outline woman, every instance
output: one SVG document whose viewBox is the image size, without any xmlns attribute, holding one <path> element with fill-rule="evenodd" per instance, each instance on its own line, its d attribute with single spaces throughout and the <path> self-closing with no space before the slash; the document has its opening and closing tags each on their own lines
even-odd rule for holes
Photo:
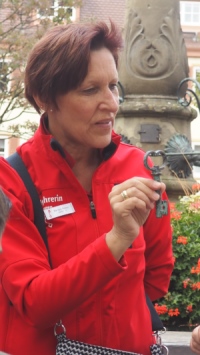
<svg viewBox="0 0 200 355">
<path fill-rule="evenodd" d="M 192 333 L 192 336 L 190 344 L 191 350 L 196 354 L 200 354 L 200 326 L 199 326 L 195 328 Z"/>
<path fill-rule="evenodd" d="M 143 163 L 144 154 L 140 149 L 120 142 L 120 137 L 112 130 L 119 105 L 117 64 L 119 51 L 122 47 L 122 39 L 119 31 L 112 23 L 110 28 L 104 23 L 92 24 L 73 24 L 54 27 L 36 44 L 29 57 L 25 75 L 25 96 L 38 112 L 43 111 L 39 128 L 33 138 L 17 149 L 24 162 L 38 191 L 45 216 L 46 228 L 53 270 L 49 264 L 47 250 L 33 222 L 33 210 L 30 198 L 18 176 L 6 162 L 1 163 L 1 182 L 14 205 L 3 239 L 3 253 L 0 266 L 2 286 L 0 297 L 4 299 L 3 307 L 0 311 L 0 323 L 5 324 L 0 336 L 0 348 L 14 355 L 55 355 L 56 340 L 53 334 L 53 326 L 61 318 L 69 338 L 85 342 L 150 355 L 149 347 L 154 341 L 152 334 L 150 313 L 146 304 L 145 291 L 153 301 L 167 292 L 173 264 L 171 242 L 170 215 L 157 219 L 155 215 L 155 203 L 159 198 L 158 189 L 166 197 L 164 184 L 153 180 Z"/>
</svg>

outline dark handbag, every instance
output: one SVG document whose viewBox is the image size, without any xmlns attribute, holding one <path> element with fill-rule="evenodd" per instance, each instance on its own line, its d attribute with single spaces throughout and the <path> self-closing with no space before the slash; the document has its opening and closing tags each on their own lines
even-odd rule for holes
<svg viewBox="0 0 200 355">
<path fill-rule="evenodd" d="M 74 340 L 68 339 L 66 335 L 66 330 L 64 326 L 61 321 L 55 325 L 54 330 L 54 335 L 57 337 L 56 355 L 141 355 L 141 354 L 130 352 L 109 348 L 96 345 L 93 345 L 86 343 Z M 156 343 L 150 346 L 151 355 L 168 355 L 169 351 L 167 347 L 162 344 L 160 335 L 156 332 Z M 57 333 L 57 329 L 61 327 L 62 329 L 62 333 Z"/>
<path fill-rule="evenodd" d="M 140 355 L 142 354 L 137 354 L 135 353 L 117 350 L 110 348 L 92 345 L 85 343 L 77 341 L 70 340 L 66 338 L 65 334 L 62 334 L 57 336 L 57 341 L 58 341 L 56 349 L 56 355 L 95 355 Z"/>
<path fill-rule="evenodd" d="M 54 334 L 57 338 L 56 355 L 143 355 L 136 353 L 119 350 L 114 349 L 100 346 L 88 344 L 86 343 L 68 339 L 66 336 L 66 330 L 64 326 L 61 321 L 57 323 L 54 329 Z M 57 327 L 62 327 L 62 332 L 61 334 L 57 334 Z"/>
<path fill-rule="evenodd" d="M 18 153 L 15 153 L 6 159 L 9 163 L 17 172 L 21 178 L 29 193 L 32 200 L 34 212 L 34 222 L 44 242 L 48 252 L 50 265 L 51 265 L 51 260 L 48 245 L 44 220 L 44 214 L 37 191 L 28 172 L 26 167 Z M 101 354 L 124 355 L 130 354 L 134 355 L 135 353 L 128 352 L 95 346 L 82 343 L 81 347 L 79 346 L 80 342 L 75 341 L 67 339 L 64 331 L 63 334 L 59 335 L 55 334 L 57 338 L 58 342 L 56 353 L 56 355 L 68 355 L 72 354 L 76 355 L 89 354 Z M 165 331 L 165 329 L 160 318 L 157 313 L 151 301 L 146 294 L 146 299 L 151 315 L 152 325 L 152 329 L 156 338 L 156 344 L 151 346 L 151 353 L 154 355 L 168 354 L 168 350 L 165 346 L 161 344 L 160 332 Z M 61 324 L 57 324 L 59 325 L 65 327 Z M 77 351 L 75 352 L 76 347 Z"/>
</svg>

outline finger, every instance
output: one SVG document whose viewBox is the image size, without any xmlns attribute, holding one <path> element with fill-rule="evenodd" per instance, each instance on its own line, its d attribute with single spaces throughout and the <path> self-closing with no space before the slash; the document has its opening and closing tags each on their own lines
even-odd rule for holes
<svg viewBox="0 0 200 355">
<path fill-rule="evenodd" d="M 127 194 L 129 197 L 130 198 L 135 197 L 139 198 L 143 200 L 156 201 L 160 198 L 160 192 L 159 194 L 158 190 L 153 190 L 147 186 L 142 184 L 143 185 L 138 184 L 135 186 L 133 186 L 128 189 L 127 190 Z"/>
<path fill-rule="evenodd" d="M 160 195 L 158 193 L 154 192 L 153 192 L 148 196 L 147 194 L 140 190 L 134 189 L 127 190 L 129 197 L 127 200 L 123 200 L 122 202 L 124 206 L 124 208 L 131 209 L 135 208 L 135 207 L 142 210 L 146 209 L 150 209 L 154 208 L 155 204 L 155 202 L 159 199 Z"/>
<path fill-rule="evenodd" d="M 151 193 L 152 189 L 153 191 L 160 190 L 162 193 L 165 189 L 165 184 L 161 182 L 158 182 L 154 180 L 143 178 L 138 177 L 134 177 L 124 182 L 113 187 L 112 192 L 118 194 L 125 190 L 126 191 L 131 188 L 135 188 L 142 191 L 147 194 Z"/>
<path fill-rule="evenodd" d="M 147 180 L 143 179 L 143 181 L 136 179 L 135 178 L 132 182 L 128 181 L 128 183 L 119 185 L 118 186 L 113 188 L 113 189 L 109 195 L 109 198 L 111 203 L 125 202 L 125 206 L 130 206 L 130 202 L 133 206 L 139 201 L 134 198 L 144 201 L 146 205 L 148 208 L 152 208 L 152 204 L 160 198 L 160 194 L 153 189 L 153 190 L 147 185 L 146 184 Z M 150 181 L 150 186 L 154 186 L 155 190 L 158 187 L 152 184 L 155 182 Z M 122 189 L 122 188 L 127 186 L 127 189 Z"/>
<path fill-rule="evenodd" d="M 135 178 L 128 179 L 125 183 L 130 187 L 136 184 L 141 183 L 143 185 L 148 187 L 153 190 L 162 189 L 162 190 L 165 189 L 165 184 L 162 182 L 151 179 L 144 178 L 140 177 L 133 177 Z"/>
<path fill-rule="evenodd" d="M 128 195 L 129 197 L 124 200 L 122 196 L 120 195 L 114 195 L 110 197 L 110 203 L 112 207 L 116 214 L 121 214 L 119 215 L 124 216 L 132 214 L 134 210 L 138 210 L 140 214 L 141 213 L 146 213 L 153 209 L 155 205 L 155 200 L 159 198 L 159 196 L 156 192 L 152 192 L 156 195 L 154 200 L 149 199 L 142 191 L 138 190 L 134 191 L 134 196 L 130 196 L 129 190 L 126 191 L 128 191 Z"/>
</svg>

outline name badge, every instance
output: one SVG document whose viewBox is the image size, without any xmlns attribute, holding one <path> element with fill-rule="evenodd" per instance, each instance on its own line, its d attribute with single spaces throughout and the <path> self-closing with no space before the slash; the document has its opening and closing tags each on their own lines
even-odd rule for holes
<svg viewBox="0 0 200 355">
<path fill-rule="evenodd" d="M 44 213 L 47 220 L 50 220 L 60 216 L 71 214 L 75 212 L 75 210 L 72 204 L 73 203 L 66 203 L 68 204 L 63 204 L 58 206 L 52 207 L 48 207 L 44 208 Z"/>
</svg>

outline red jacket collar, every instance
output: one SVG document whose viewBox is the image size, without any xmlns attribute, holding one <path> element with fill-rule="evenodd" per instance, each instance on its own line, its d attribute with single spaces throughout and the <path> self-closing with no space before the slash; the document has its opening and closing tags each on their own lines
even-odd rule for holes
<svg viewBox="0 0 200 355">
<path fill-rule="evenodd" d="M 110 144 L 106 147 L 101 150 L 102 160 L 107 160 L 114 154 L 118 147 L 121 140 L 121 136 L 116 133 L 117 132 L 112 131 L 112 136 Z M 57 150 L 59 151 L 61 155 L 65 158 L 70 166 L 72 168 L 74 164 L 74 160 L 67 151 L 62 148 L 58 141 L 52 136 L 51 143 L 51 145 L 52 149 Z M 45 112 L 41 117 L 40 122 L 40 126 L 42 133 L 43 134 L 47 135 L 51 135 L 48 129 L 48 118 Z"/>
</svg>

